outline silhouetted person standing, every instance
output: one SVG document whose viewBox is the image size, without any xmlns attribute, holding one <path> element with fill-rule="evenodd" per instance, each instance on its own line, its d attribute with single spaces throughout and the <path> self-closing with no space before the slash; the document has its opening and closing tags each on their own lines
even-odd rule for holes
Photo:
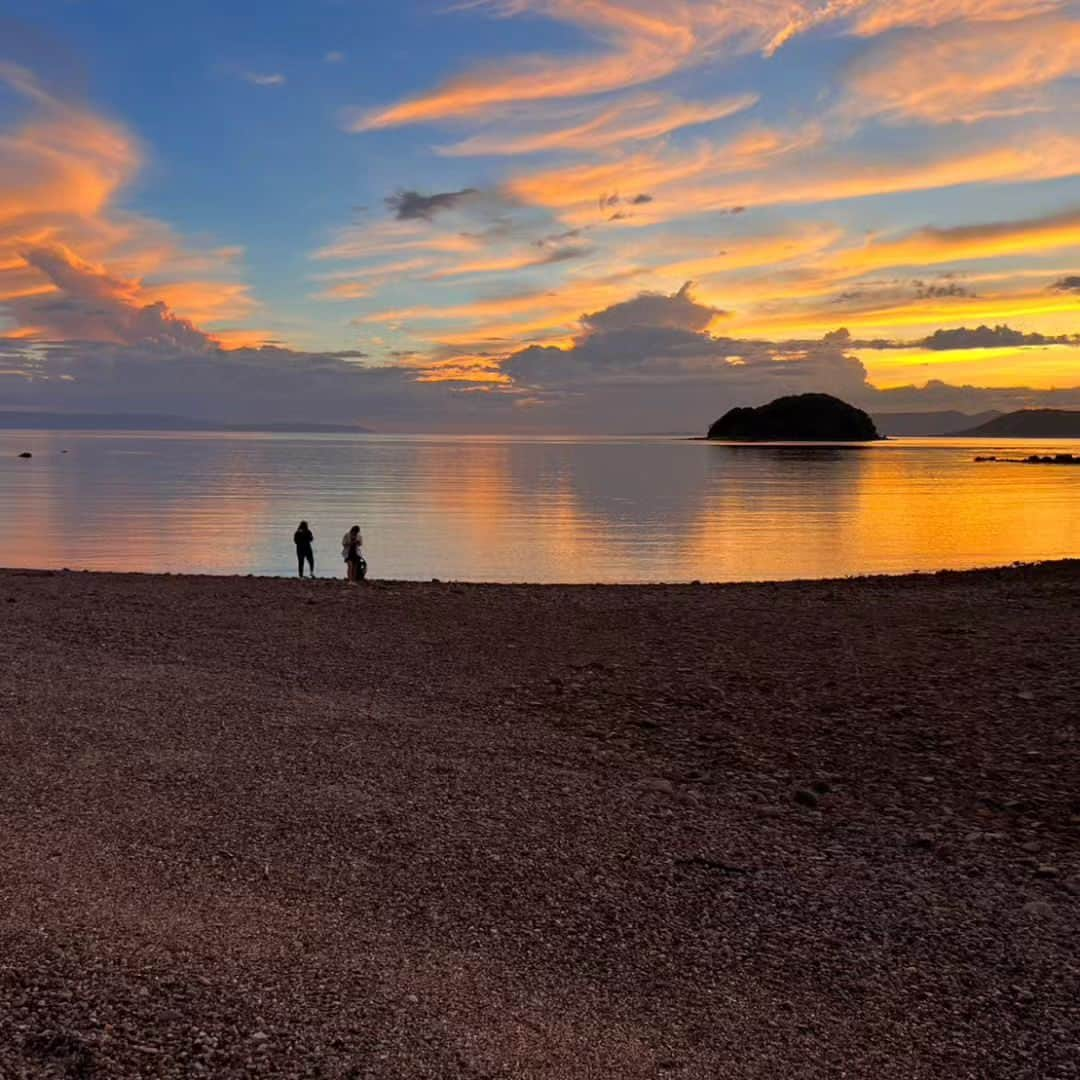
<svg viewBox="0 0 1080 1080">
<path fill-rule="evenodd" d="M 313 535 L 306 521 L 301 521 L 298 528 L 294 534 L 294 542 L 296 549 L 298 564 L 298 573 L 300 578 L 304 578 L 304 567 L 306 562 L 310 569 L 310 576 L 314 577 Z"/>
<path fill-rule="evenodd" d="M 353 525 L 342 539 L 343 553 L 347 568 L 347 580 L 351 583 L 356 584 L 363 580 L 366 572 L 366 564 L 362 554 L 362 538 L 359 525 Z"/>
</svg>

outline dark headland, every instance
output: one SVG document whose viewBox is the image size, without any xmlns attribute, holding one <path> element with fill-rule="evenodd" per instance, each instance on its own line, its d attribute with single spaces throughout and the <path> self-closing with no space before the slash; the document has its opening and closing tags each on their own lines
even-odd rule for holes
<svg viewBox="0 0 1080 1080">
<path fill-rule="evenodd" d="M 1080 1054 L 1080 637 L 1080 562 L 909 577 L 737 586 L 555 587 L 382 583 L 350 590 L 339 582 L 0 572 L 0 1077 L 610 1078 L 962 1080 L 1075 1078 Z"/>
<path fill-rule="evenodd" d="M 977 437 L 1054 438 L 1080 438 L 1080 410 L 1040 409 L 1020 410 L 999 416 L 976 426 L 955 433 L 962 436 Z"/>
<path fill-rule="evenodd" d="M 760 407 L 735 407 L 710 426 L 707 437 L 714 440 L 737 441 L 801 441 L 854 442 L 876 441 L 881 438 L 871 417 L 865 412 L 831 395 L 819 393 L 809 393 L 778 398 Z"/>
</svg>

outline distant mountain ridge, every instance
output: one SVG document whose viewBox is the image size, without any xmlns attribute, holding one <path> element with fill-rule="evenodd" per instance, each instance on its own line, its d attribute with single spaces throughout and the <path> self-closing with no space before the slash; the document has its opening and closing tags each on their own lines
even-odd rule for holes
<svg viewBox="0 0 1080 1080">
<path fill-rule="evenodd" d="M 960 436 L 979 437 L 1052 438 L 1080 438 L 1080 410 L 1036 409 L 1027 409 L 1004 414 L 971 428 L 953 433 Z"/>
<path fill-rule="evenodd" d="M 257 423 L 225 423 L 164 414 L 115 414 L 12 411 L 0 411 L 0 429 L 81 430 L 148 431 L 182 431 L 278 433 L 349 434 L 370 434 L 371 430 L 360 426 L 297 421 L 288 421 Z"/>
<path fill-rule="evenodd" d="M 880 432 L 887 436 L 938 436 L 955 435 L 958 431 L 980 425 L 1003 415 L 1000 411 L 992 410 L 971 414 L 953 410 L 933 412 L 914 412 L 874 413 L 873 418 Z"/>
</svg>

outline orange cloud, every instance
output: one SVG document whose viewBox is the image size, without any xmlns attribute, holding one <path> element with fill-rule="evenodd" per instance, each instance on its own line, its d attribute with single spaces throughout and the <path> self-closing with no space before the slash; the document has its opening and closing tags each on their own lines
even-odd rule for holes
<svg viewBox="0 0 1080 1080">
<path fill-rule="evenodd" d="M 809 127 L 802 131 L 790 134 L 767 129 L 754 129 L 722 144 L 701 142 L 689 150 L 651 150 L 599 162 L 551 169 L 518 176 L 506 185 L 510 194 L 521 201 L 561 211 L 568 222 L 576 224 L 596 219 L 598 205 L 603 211 L 611 194 L 644 192 L 654 196 L 654 201 L 635 210 L 639 224 L 653 223 L 680 214 L 678 205 L 657 202 L 655 195 L 664 189 L 704 175 L 729 175 L 761 169 L 770 162 L 813 145 L 821 135 L 817 128 Z M 724 207 L 730 207 L 736 200 L 727 200 Z"/>
<path fill-rule="evenodd" d="M 576 61 L 544 56 L 520 57 L 513 66 L 488 66 L 463 75 L 427 95 L 355 117 L 348 126 L 351 131 L 365 131 L 478 113 L 512 102 L 530 102 L 598 94 L 649 82 L 674 73 L 701 56 L 703 46 L 692 19 L 694 4 L 684 4 L 659 16 L 651 4 L 611 0 L 589 0 L 585 4 L 574 0 L 515 0 L 495 6 L 504 14 L 517 14 L 530 9 L 579 27 L 605 41 L 608 51 Z"/>
<path fill-rule="evenodd" d="M 1074 212 L 1024 221 L 944 228 L 925 228 L 896 240 L 871 240 L 862 247 L 838 252 L 829 264 L 850 276 L 884 268 L 920 266 L 1020 255 L 1028 255 L 1070 248 L 1080 248 L 1080 212 Z"/>
<path fill-rule="evenodd" d="M 712 241 L 711 250 L 698 253 L 672 262 L 665 261 L 653 266 L 653 273 L 661 273 L 678 280 L 699 280 L 757 267 L 774 267 L 818 255 L 837 242 L 844 235 L 838 228 L 827 225 L 811 225 L 787 231 L 771 234 L 745 236 Z M 656 255 L 665 251 L 670 255 L 678 252 L 678 244 L 660 242 L 656 246 Z"/>
<path fill-rule="evenodd" d="M 440 280 L 453 277 L 499 273 L 509 273 L 551 265 L 570 260 L 583 253 L 583 249 L 568 247 L 538 252 L 535 247 L 531 250 L 459 263 L 428 274 L 425 280 Z"/>
<path fill-rule="evenodd" d="M 346 261 L 371 259 L 381 255 L 412 251 L 426 252 L 434 254 L 459 254 L 477 251 L 482 246 L 475 238 L 457 233 L 432 233 L 429 223 L 390 221 L 370 225 L 352 226 L 339 230 L 333 240 L 313 253 L 310 258 L 319 261 Z"/>
<path fill-rule="evenodd" d="M 860 58 L 849 77 L 850 108 L 859 114 L 882 115 L 890 119 L 938 124 L 1025 112 L 1044 108 L 1033 94 L 1048 84 L 1080 73 L 1080 21 L 1053 16 L 1008 22 L 955 22 L 919 35 L 887 40 Z"/>
<path fill-rule="evenodd" d="M 0 63 L 0 79 L 26 104 L 26 114 L 12 127 L 0 132 L 0 311 L 43 336 L 83 333 L 106 324 L 75 316 L 71 307 L 31 302 L 65 290 L 55 275 L 66 278 L 65 264 L 83 274 L 83 285 L 104 291 L 110 300 L 145 308 L 160 300 L 176 310 L 180 319 L 207 321 L 242 318 L 254 307 L 246 286 L 230 280 L 187 279 L 185 275 L 223 273 L 236 261 L 238 249 L 223 248 L 199 252 L 187 251 L 165 225 L 114 209 L 115 202 L 143 165 L 139 143 L 122 126 L 103 118 L 80 103 L 56 97 L 25 68 Z M 61 258 L 43 257 L 42 252 L 63 252 Z M 143 283 L 151 276 L 159 280 L 153 285 Z M 115 328 L 103 330 L 110 341 Z"/>
<path fill-rule="evenodd" d="M 1020 326 L 1035 325 L 1048 330 L 1057 330 L 1057 318 L 1064 318 L 1063 329 L 1075 329 L 1076 298 L 1043 290 L 991 294 L 983 296 L 946 296 L 916 300 L 910 291 L 904 299 L 888 299 L 875 290 L 868 290 L 863 298 L 856 296 L 842 304 L 829 300 L 821 304 L 803 308 L 788 306 L 778 311 L 764 311 L 735 321 L 740 334 L 800 337 L 815 336 L 843 325 L 859 336 L 910 337 L 915 330 L 927 332 L 940 327 L 984 323 Z"/>
<path fill-rule="evenodd" d="M 654 201 L 638 211 L 630 223 L 641 226 L 730 209 L 734 206 L 752 207 L 811 204 L 982 183 L 1010 183 L 1060 178 L 1080 174 L 1080 137 L 1046 132 L 1032 135 L 1020 145 L 949 147 L 921 160 L 811 154 L 793 166 L 779 150 L 776 161 L 719 182 L 711 178 L 725 166 L 719 153 L 717 168 L 710 168 L 711 153 L 701 149 L 693 156 L 653 154 L 639 157 L 628 164 L 635 183 L 650 183 Z M 575 225 L 596 219 L 595 195 L 618 176 L 617 167 L 605 166 L 553 171 L 513 183 L 518 196 L 558 209 L 564 220 Z"/>
<path fill-rule="evenodd" d="M 570 121 L 568 125 L 523 131 L 511 129 L 478 135 L 439 149 L 442 156 L 510 156 L 558 150 L 582 150 L 593 151 L 629 142 L 656 138 L 686 127 L 713 122 L 749 109 L 759 101 L 758 94 L 744 94 L 712 103 L 679 101 L 658 95 L 638 95 L 600 109 L 579 110 L 565 119 Z"/>
<path fill-rule="evenodd" d="M 934 27 L 953 22 L 990 21 L 1010 22 L 1025 19 L 1062 8 L 1062 0 L 873 0 L 852 4 L 853 32 L 862 36 L 874 36 L 899 27 Z"/>
<path fill-rule="evenodd" d="M 381 109 L 355 113 L 348 122 L 348 130 L 363 131 L 464 117 L 517 104 L 608 93 L 648 83 L 718 57 L 759 49 L 770 57 L 792 38 L 828 23 L 865 37 L 903 26 L 931 27 L 971 19 L 1015 21 L 1062 6 L 1052 0 L 830 0 L 787 0 L 783 3 L 764 3 L 760 0 L 731 0 L 723 5 L 707 0 L 682 0 L 659 11 L 653 0 L 464 0 L 456 9 L 486 10 L 505 17 L 534 13 L 574 26 L 602 42 L 603 50 L 579 59 L 527 55 L 511 65 L 488 65 L 464 74 L 429 93 Z"/>
</svg>

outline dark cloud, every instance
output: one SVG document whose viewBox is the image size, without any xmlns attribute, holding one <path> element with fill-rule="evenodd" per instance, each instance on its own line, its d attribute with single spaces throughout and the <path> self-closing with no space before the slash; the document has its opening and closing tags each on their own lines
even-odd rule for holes
<svg viewBox="0 0 1080 1080">
<path fill-rule="evenodd" d="M 550 250 L 535 265 L 544 265 L 560 263 L 584 257 L 588 254 L 590 248 L 568 245 L 563 247 Z"/>
<path fill-rule="evenodd" d="M 978 348 L 1011 347 L 1024 347 L 1072 343 L 1077 340 L 1075 336 L 1066 335 L 1050 336 L 1039 333 L 1024 333 L 1003 325 L 992 327 L 981 325 L 976 328 L 939 329 L 919 343 L 926 348 L 937 351 Z"/>
<path fill-rule="evenodd" d="M 398 351 L 387 365 L 366 364 L 361 350 L 313 353 L 269 346 L 229 350 L 160 304 L 140 305 L 131 287 L 50 248 L 33 252 L 35 263 L 58 290 L 36 302 L 50 308 L 45 324 L 74 333 L 81 328 L 111 337 L 27 342 L 0 338 L 0 397 L 8 407 L 50 411 L 179 414 L 214 422 L 290 422 L 351 423 L 384 430 L 440 431 L 565 431 L 700 430 L 733 405 L 758 405 L 784 393 L 824 390 L 875 411 L 1010 409 L 1027 406 L 1076 407 L 1080 391 L 988 390 L 938 382 L 886 391 L 873 389 L 853 349 L 874 346 L 838 329 L 817 340 L 776 342 L 714 336 L 708 331 L 719 310 L 696 300 L 689 284 L 672 294 L 643 293 L 582 318 L 581 332 L 569 348 L 531 346 L 508 356 L 509 345 L 497 339 L 421 352 Z M 508 385 L 479 387 L 428 378 L 456 373 L 462 353 L 486 358 L 512 380 Z"/>
<path fill-rule="evenodd" d="M 615 330 L 651 327 L 675 328 L 699 333 L 705 330 L 714 318 L 725 313 L 717 309 L 697 302 L 692 295 L 692 282 L 687 282 L 673 295 L 645 292 L 630 300 L 615 304 L 602 311 L 584 315 L 581 322 L 587 333 L 610 332 Z"/>
<path fill-rule="evenodd" d="M 912 284 L 917 299 L 933 299 L 953 297 L 973 297 L 976 293 L 957 282 L 929 283 L 916 279 Z"/>
<path fill-rule="evenodd" d="M 41 326 L 51 335 L 59 338 L 106 341 L 129 345 L 152 344 L 191 350 L 207 349 L 213 345 L 212 339 L 189 321 L 175 315 L 161 302 L 143 305 L 134 300 L 133 286 L 80 261 L 64 248 L 41 246 L 21 252 L 26 263 L 40 272 L 57 289 L 56 293 L 18 298 L 7 302 L 6 307 L 19 324 Z"/>
<path fill-rule="evenodd" d="M 688 285 L 673 295 L 647 293 L 582 318 L 582 332 L 570 348 L 532 346 L 511 356 L 501 367 L 519 391 L 529 395 L 531 419 L 546 412 L 564 430 L 622 431 L 641 430 L 698 430 L 733 405 L 758 405 L 784 393 L 824 390 L 873 411 L 961 409 L 970 412 L 988 409 L 1006 410 L 1036 405 L 1066 407 L 1080 405 L 1080 387 L 1064 391 L 1041 391 L 1020 387 L 998 391 L 931 381 L 923 387 L 907 386 L 884 392 L 873 387 L 853 349 L 910 347 L 912 343 L 854 339 L 844 327 L 815 340 L 766 341 L 712 336 L 707 329 L 716 311 L 694 301 Z"/>
<path fill-rule="evenodd" d="M 1068 275 L 1053 283 L 1050 287 L 1053 290 L 1063 292 L 1075 292 L 1080 293 L 1080 275 Z"/>
<path fill-rule="evenodd" d="M 385 200 L 387 207 L 394 213 L 396 220 L 421 220 L 432 221 L 437 214 L 454 209 L 462 203 L 479 194 L 476 188 L 466 188 L 462 190 L 424 195 L 414 190 L 401 189 Z"/>
<path fill-rule="evenodd" d="M 630 201 L 632 205 L 641 205 L 650 203 L 654 201 L 654 196 L 647 193 L 640 193 L 632 199 Z"/>
</svg>

